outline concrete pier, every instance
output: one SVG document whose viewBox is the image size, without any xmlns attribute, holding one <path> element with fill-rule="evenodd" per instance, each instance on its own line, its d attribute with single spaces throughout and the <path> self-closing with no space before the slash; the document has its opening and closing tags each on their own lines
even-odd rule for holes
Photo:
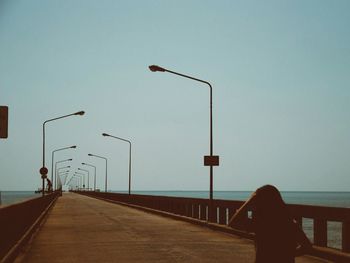
<svg viewBox="0 0 350 263">
<path fill-rule="evenodd" d="M 15 262 L 153 262 L 242 262 L 247 263 L 254 262 L 254 245 L 252 241 L 212 230 L 185 222 L 171 219 L 148 213 L 131 208 L 114 204 L 72 193 L 65 193 L 56 203 L 43 226 L 19 258 Z M 327 261 L 305 256 L 296 259 L 296 263 L 317 262 L 329 262 Z"/>
</svg>

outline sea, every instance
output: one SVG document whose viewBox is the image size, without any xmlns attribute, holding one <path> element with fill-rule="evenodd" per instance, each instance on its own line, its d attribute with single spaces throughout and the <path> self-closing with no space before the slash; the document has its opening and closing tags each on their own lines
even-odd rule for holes
<svg viewBox="0 0 350 263">
<path fill-rule="evenodd" d="M 281 194 L 284 200 L 288 204 L 296 204 L 315 205 L 333 207 L 341 207 L 350 208 L 350 192 L 307 192 L 289 191 L 283 192 L 282 190 Z M 35 194 L 34 191 L 1 191 L 0 198 L 0 207 L 23 201 L 31 198 L 40 197 L 40 194 Z M 132 193 L 136 194 L 181 197 L 204 198 L 210 197 L 207 191 L 133 191 Z M 328 222 L 328 246 L 334 248 L 341 249 L 341 232 L 342 226 L 340 222 Z M 252 193 L 252 191 L 214 191 L 213 196 L 214 199 L 232 200 L 246 200 Z M 303 229 L 312 243 L 313 241 L 313 220 L 303 218 Z M 110 192 L 124 193 L 128 193 L 125 191 L 112 191 Z"/>
</svg>

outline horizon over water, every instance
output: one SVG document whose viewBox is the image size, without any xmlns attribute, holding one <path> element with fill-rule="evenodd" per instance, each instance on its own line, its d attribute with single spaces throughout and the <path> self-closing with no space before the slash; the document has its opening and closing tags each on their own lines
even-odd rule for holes
<svg viewBox="0 0 350 263">
<path fill-rule="evenodd" d="M 338 191 L 281 191 L 282 199 L 288 204 L 294 204 L 315 205 L 337 207 L 343 207 L 350 208 L 350 192 Z M 162 196 L 160 195 L 169 196 L 179 197 L 202 198 L 206 199 L 209 198 L 209 191 L 178 191 L 174 190 L 164 191 L 150 191 L 131 191 L 131 193 L 138 194 L 153 195 Z M 240 200 L 242 201 L 247 200 L 254 191 L 213 191 L 213 199 L 232 200 Z M 110 191 L 108 192 L 123 193 L 127 193 L 127 191 Z"/>
<path fill-rule="evenodd" d="M 350 191 L 346 192 L 347 191 L 280 191 L 283 199 L 288 204 L 296 204 L 315 205 L 337 207 L 343 207 L 350 208 Z M 200 198 L 209 199 L 209 191 L 195 190 L 132 190 L 131 193 L 134 194 L 179 197 Z M 26 200 L 30 198 L 40 197 L 42 195 L 36 194 L 32 191 L 0 191 L 1 195 L 1 202 L 3 206 Z M 213 199 L 232 200 L 239 200 L 243 201 L 249 198 L 254 191 L 213 191 Z M 108 190 L 108 192 L 117 193 L 128 193 L 124 190 Z"/>
</svg>

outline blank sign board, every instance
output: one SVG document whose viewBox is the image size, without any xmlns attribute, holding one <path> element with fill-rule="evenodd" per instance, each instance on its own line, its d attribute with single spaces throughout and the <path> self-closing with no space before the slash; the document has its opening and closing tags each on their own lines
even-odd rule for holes
<svg viewBox="0 0 350 263">
<path fill-rule="evenodd" d="M 212 156 L 204 156 L 204 165 L 207 166 L 219 166 L 219 156 L 214 156 L 210 155 Z"/>
<path fill-rule="evenodd" d="M 8 107 L 6 106 L 0 106 L 0 138 L 8 138 Z"/>
</svg>

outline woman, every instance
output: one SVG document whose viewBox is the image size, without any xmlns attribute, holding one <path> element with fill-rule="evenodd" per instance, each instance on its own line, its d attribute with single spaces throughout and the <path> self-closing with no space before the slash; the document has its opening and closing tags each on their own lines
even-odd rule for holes
<svg viewBox="0 0 350 263">
<path fill-rule="evenodd" d="M 255 191 L 252 195 L 234 215 L 229 222 L 229 226 L 243 229 L 250 232 L 255 232 L 256 258 L 255 263 L 294 263 L 295 256 L 301 255 L 313 247 L 304 233 L 290 215 L 288 209 L 276 187 L 269 185 L 265 185 Z M 248 210 L 252 210 L 252 219 L 247 218 Z"/>
</svg>

